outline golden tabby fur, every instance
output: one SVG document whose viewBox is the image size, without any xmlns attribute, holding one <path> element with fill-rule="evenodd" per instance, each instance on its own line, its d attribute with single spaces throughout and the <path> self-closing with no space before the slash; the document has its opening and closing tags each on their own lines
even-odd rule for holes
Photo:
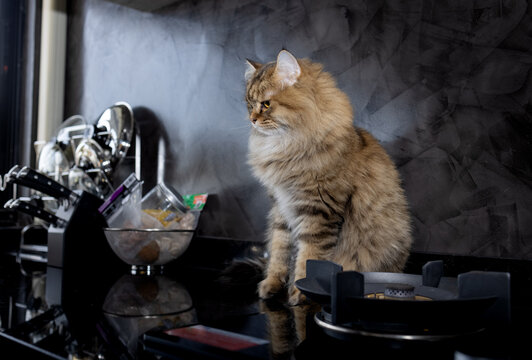
<svg viewBox="0 0 532 360">
<path fill-rule="evenodd" d="M 252 127 L 249 143 L 249 161 L 255 175 L 266 187 L 273 201 L 269 219 L 269 259 L 264 280 L 259 285 L 259 297 L 270 298 L 288 284 L 290 304 L 300 303 L 304 298 L 293 285 L 293 281 L 305 277 L 306 259 L 321 259 L 333 261 L 343 266 L 344 270 L 397 272 L 402 270 L 408 256 L 411 243 L 411 230 L 407 204 L 397 170 L 385 151 L 368 132 L 353 126 L 353 111 L 347 96 L 337 88 L 334 80 L 320 65 L 304 59 L 296 59 L 284 49 L 279 53 L 277 61 L 263 65 L 248 61 L 246 97 Z"/>
</svg>

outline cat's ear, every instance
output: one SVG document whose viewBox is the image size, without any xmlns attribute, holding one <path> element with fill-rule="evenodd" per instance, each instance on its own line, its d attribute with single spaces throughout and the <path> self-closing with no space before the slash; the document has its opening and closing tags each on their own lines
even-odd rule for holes
<svg viewBox="0 0 532 360">
<path fill-rule="evenodd" d="M 281 83 L 282 87 L 286 87 L 291 86 L 295 83 L 301 74 L 301 70 L 296 58 L 292 54 L 285 50 L 283 50 L 278 54 L 277 61 L 275 71 L 275 75 L 278 81 Z"/>
<path fill-rule="evenodd" d="M 246 58 L 246 63 L 245 80 L 248 81 L 249 81 L 258 68 L 259 69 L 262 65 L 254 61 L 247 59 Z"/>
</svg>

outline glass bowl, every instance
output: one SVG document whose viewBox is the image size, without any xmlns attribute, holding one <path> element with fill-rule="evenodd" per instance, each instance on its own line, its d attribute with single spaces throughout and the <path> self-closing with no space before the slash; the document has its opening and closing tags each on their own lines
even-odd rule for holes
<svg viewBox="0 0 532 360">
<path fill-rule="evenodd" d="M 195 230 L 173 229 L 146 229 L 124 228 L 104 228 L 104 232 L 108 242 L 113 251 L 121 260 L 130 265 L 132 274 L 153 274 L 161 272 L 162 266 L 176 259 L 184 253 L 189 246 Z"/>
</svg>

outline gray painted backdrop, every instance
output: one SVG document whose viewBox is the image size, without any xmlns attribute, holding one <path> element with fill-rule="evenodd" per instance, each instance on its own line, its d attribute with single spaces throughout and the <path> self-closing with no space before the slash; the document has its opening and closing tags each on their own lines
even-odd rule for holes
<svg viewBox="0 0 532 360">
<path fill-rule="evenodd" d="M 288 1 L 186 0 L 150 13 L 99 0 L 69 1 L 68 67 L 65 115 L 81 114 L 95 121 L 103 109 L 117 101 L 127 101 L 134 107 L 143 141 L 159 139 L 161 146 L 144 146 L 143 175 L 149 186 L 157 181 L 156 174 L 184 193 L 209 192 L 211 196 L 198 231 L 203 235 L 262 241 L 269 202 L 261 186 L 252 178 L 246 159 L 249 126 L 244 101 L 244 58 L 270 62 L 284 46 L 297 56 L 319 61 L 337 78 L 339 87 L 349 95 L 355 109 L 355 124 L 371 131 L 389 152 L 401 171 L 415 223 L 415 250 L 421 251 L 532 259 L 532 135 L 531 106 L 532 27 L 530 3 L 522 0 L 450 1 L 324 1 L 296 0 Z M 154 165 L 159 157 L 161 165 Z"/>
</svg>

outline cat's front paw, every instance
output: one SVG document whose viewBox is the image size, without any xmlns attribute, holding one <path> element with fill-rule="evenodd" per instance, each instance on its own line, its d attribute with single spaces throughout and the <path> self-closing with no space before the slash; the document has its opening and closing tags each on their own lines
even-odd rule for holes
<svg viewBox="0 0 532 360">
<path fill-rule="evenodd" d="M 273 277 L 268 277 L 260 282 L 258 288 L 259 297 L 263 299 L 268 299 L 281 292 L 284 286 L 284 283 L 278 279 Z"/>
<path fill-rule="evenodd" d="M 289 292 L 289 296 L 288 301 L 289 305 L 294 306 L 303 304 L 307 302 L 306 296 L 302 294 L 299 289 L 298 290 L 295 286 L 291 286 Z"/>
</svg>

